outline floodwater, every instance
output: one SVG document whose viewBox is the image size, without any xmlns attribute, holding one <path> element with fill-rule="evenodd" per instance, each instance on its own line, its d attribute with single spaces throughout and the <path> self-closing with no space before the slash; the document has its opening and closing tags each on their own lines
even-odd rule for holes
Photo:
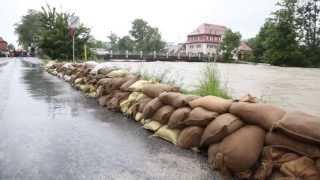
<svg viewBox="0 0 320 180">
<path fill-rule="evenodd" d="M 235 99 L 249 93 L 257 97 L 265 102 L 277 105 L 289 111 L 297 110 L 320 116 L 320 69 L 314 68 L 296 68 L 278 67 L 266 65 L 231 64 L 230 64 L 216 63 L 222 84 Z M 206 63 L 172 62 L 107 62 L 107 64 L 130 69 L 132 71 L 145 73 L 158 76 L 166 74 L 166 79 L 175 80 L 177 84 L 188 90 L 194 89 L 199 83 L 203 69 Z"/>
<path fill-rule="evenodd" d="M 30 179 L 34 180 L 53 179 L 82 179 L 87 180 L 118 179 L 122 180 L 133 179 L 163 179 L 167 180 L 186 179 L 218 179 L 215 173 L 208 168 L 206 157 L 188 150 L 182 150 L 165 141 L 151 136 L 151 133 L 141 128 L 139 124 L 132 120 L 126 118 L 119 113 L 112 113 L 99 106 L 94 99 L 87 98 L 81 93 L 75 90 L 67 83 L 41 70 L 35 61 L 22 61 L 22 59 L 5 59 L 1 58 L 0 64 L 0 179 Z"/>
</svg>

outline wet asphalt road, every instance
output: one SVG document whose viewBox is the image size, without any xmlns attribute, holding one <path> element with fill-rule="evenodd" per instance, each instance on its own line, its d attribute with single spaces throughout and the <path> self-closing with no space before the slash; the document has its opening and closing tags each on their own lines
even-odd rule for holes
<svg viewBox="0 0 320 180">
<path fill-rule="evenodd" d="M 165 179 L 169 180 L 182 179 L 217 179 L 216 174 L 209 169 L 205 157 L 190 151 L 179 149 L 169 143 L 155 137 L 150 137 L 151 133 L 141 128 L 139 124 L 132 120 L 125 118 L 121 114 L 110 112 L 98 105 L 95 100 L 84 97 L 81 93 L 75 90 L 67 83 L 20 59 L 1 59 L 0 60 L 0 179 L 71 179 Z"/>
</svg>

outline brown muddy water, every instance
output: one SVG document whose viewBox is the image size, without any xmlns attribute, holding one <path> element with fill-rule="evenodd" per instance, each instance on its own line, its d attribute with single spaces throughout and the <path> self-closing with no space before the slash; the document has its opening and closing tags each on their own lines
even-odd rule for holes
<svg viewBox="0 0 320 180">
<path fill-rule="evenodd" d="M 219 72 L 222 83 L 234 98 L 242 96 L 249 93 L 257 97 L 263 101 L 280 106 L 290 111 L 297 110 L 320 116 L 320 69 L 314 68 L 296 68 L 278 67 L 266 65 L 231 64 L 230 64 L 217 63 L 217 68 Z M 188 90 L 194 89 L 199 83 L 203 69 L 206 63 L 171 62 L 108 62 L 105 64 L 113 65 L 119 67 L 127 68 L 133 71 L 147 72 L 149 74 L 158 76 L 166 72 L 166 78 L 175 80 L 177 84 Z"/>
</svg>

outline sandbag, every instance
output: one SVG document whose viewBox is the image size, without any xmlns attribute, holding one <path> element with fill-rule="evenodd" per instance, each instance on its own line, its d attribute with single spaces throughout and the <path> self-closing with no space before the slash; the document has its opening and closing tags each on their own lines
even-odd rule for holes
<svg viewBox="0 0 320 180">
<path fill-rule="evenodd" d="M 128 98 L 129 94 L 130 93 L 126 92 L 116 91 L 117 92 L 113 92 L 111 95 L 112 98 L 106 103 L 107 109 L 112 110 L 110 111 L 120 112 L 120 105 L 121 101 Z"/>
<path fill-rule="evenodd" d="M 129 91 L 129 87 L 133 84 L 138 81 L 139 77 L 137 76 L 131 76 L 126 82 L 121 85 L 120 90 L 125 91 Z"/>
<path fill-rule="evenodd" d="M 317 169 L 313 160 L 307 157 L 301 157 L 301 158 L 282 164 L 281 168 L 280 169 L 281 172 L 286 175 L 293 178 L 309 180 L 318 180 L 320 179 L 320 175 Z"/>
<path fill-rule="evenodd" d="M 160 100 L 159 98 L 155 98 L 153 99 L 145 105 L 144 109 L 143 110 L 143 115 L 145 119 L 151 118 L 157 110 L 161 108 L 163 105 Z"/>
<path fill-rule="evenodd" d="M 127 112 L 127 114 L 132 115 L 134 118 L 137 112 L 138 114 L 139 104 L 137 103 L 133 103 L 135 104 L 132 104 L 129 108 Z"/>
<path fill-rule="evenodd" d="M 182 130 L 177 140 L 177 146 L 184 149 L 187 149 L 195 147 L 200 147 L 201 136 L 202 136 L 204 129 L 200 127 L 195 126 L 191 126 Z"/>
<path fill-rule="evenodd" d="M 257 125 L 263 128 L 268 131 L 272 128 L 273 124 L 280 120 L 284 115 L 285 111 L 275 106 L 269 104 L 249 103 L 240 102 L 238 103 L 233 103 L 230 108 L 229 112 L 240 118 L 243 122 L 250 124 Z"/>
<path fill-rule="evenodd" d="M 85 79 L 81 78 L 76 78 L 78 79 L 75 79 L 74 83 L 76 84 L 80 84 L 84 82 L 82 81 Z"/>
<path fill-rule="evenodd" d="M 168 127 L 174 129 L 181 129 L 185 127 L 184 121 L 188 116 L 191 111 L 192 110 L 188 107 L 182 107 L 184 108 L 180 108 L 174 111 L 170 117 L 168 124 Z"/>
<path fill-rule="evenodd" d="M 201 139 L 201 146 L 207 146 L 211 144 L 216 143 L 220 141 L 225 137 L 229 135 L 237 130 L 243 126 L 244 126 L 244 123 L 237 117 L 229 113 L 224 114 L 219 116 L 207 126 L 205 130 Z"/>
<path fill-rule="evenodd" d="M 156 121 L 151 121 L 149 122 L 145 124 L 144 124 L 143 128 L 154 132 L 158 130 L 162 125 L 162 124 Z"/>
<path fill-rule="evenodd" d="M 174 110 L 174 108 L 172 106 L 166 105 L 164 106 L 163 106 L 155 112 L 153 116 L 152 115 L 152 120 L 160 122 L 162 124 L 167 124 L 167 121 L 168 123 L 170 117 Z"/>
<path fill-rule="evenodd" d="M 158 83 L 156 84 L 148 84 L 144 86 L 143 85 L 142 91 L 144 94 L 150 97 L 154 98 L 158 97 L 161 93 L 166 92 L 178 92 L 179 90 L 179 88 L 178 88 L 170 85 Z"/>
<path fill-rule="evenodd" d="M 135 118 L 133 118 L 137 121 L 141 121 L 143 118 L 143 114 L 139 112 L 135 115 Z"/>
<path fill-rule="evenodd" d="M 302 112 L 296 111 L 292 112 L 290 112 L 286 113 L 282 119 L 275 124 L 274 128 L 277 129 L 281 129 L 283 133 L 293 138 L 309 143 L 314 143 L 320 145 L 320 117 L 313 116 Z"/>
<path fill-rule="evenodd" d="M 197 99 L 201 98 L 201 96 L 193 95 L 184 95 L 184 100 L 185 104 L 189 104 L 189 102 L 190 102 Z"/>
<path fill-rule="evenodd" d="M 189 102 L 189 104 L 192 108 L 201 107 L 205 108 L 205 109 L 222 114 L 228 112 L 229 109 L 232 103 L 232 100 L 229 100 L 214 96 L 205 96 Z"/>
<path fill-rule="evenodd" d="M 105 96 L 101 96 L 98 100 L 99 105 L 104 106 L 106 106 L 107 98 L 109 97 Z"/>
<path fill-rule="evenodd" d="M 175 129 L 171 129 L 167 127 L 169 126 L 165 125 L 163 126 L 157 131 L 156 132 L 154 135 L 154 136 L 159 137 L 168 141 L 174 144 L 178 143 L 177 142 L 177 139 L 179 135 L 180 131 L 181 130 Z"/>
<path fill-rule="evenodd" d="M 257 103 L 257 98 L 249 94 L 246 95 L 242 97 L 235 101 L 240 102 L 255 103 Z"/>
<path fill-rule="evenodd" d="M 115 70 L 111 71 L 111 72 L 107 74 L 107 76 L 113 78 L 120 77 L 124 77 L 128 74 L 130 73 L 126 70 Z"/>
<path fill-rule="evenodd" d="M 209 111 L 201 107 L 196 107 L 190 112 L 187 118 L 184 122 L 184 124 L 192 126 L 206 126 L 213 120 L 218 116 L 218 113 Z"/>
<path fill-rule="evenodd" d="M 298 141 L 283 134 L 276 132 L 270 132 L 266 135 L 265 144 L 274 147 L 284 148 L 285 149 L 290 150 L 299 154 L 307 156 L 311 158 L 319 158 L 320 156 L 320 148 L 315 145 L 309 144 L 302 142 Z"/>
<path fill-rule="evenodd" d="M 141 92 L 144 86 L 148 84 L 152 84 L 155 82 L 151 81 L 143 80 L 139 80 L 137 81 L 131 85 L 128 89 L 129 91 L 136 92 Z"/>
<path fill-rule="evenodd" d="M 107 85 L 109 85 L 109 87 L 106 87 L 112 90 L 115 90 L 120 89 L 121 85 L 127 81 L 128 79 L 125 77 L 115 77 L 117 78 L 112 78 L 111 83 Z"/>
<path fill-rule="evenodd" d="M 139 107 L 138 111 L 140 112 L 144 112 L 143 111 L 145 107 L 152 99 L 148 97 L 144 97 L 142 98 L 138 101 Z"/>
<path fill-rule="evenodd" d="M 253 166 L 257 161 L 262 151 L 264 142 L 265 135 L 265 131 L 257 126 L 253 126 L 249 125 L 241 128 L 235 132 L 223 139 L 219 146 L 217 154 L 209 154 L 209 158 L 214 161 L 213 167 L 218 169 L 224 171 L 228 169 L 235 173 L 245 172 Z M 213 151 L 216 152 L 217 150 Z"/>
<path fill-rule="evenodd" d="M 97 70 L 97 74 L 107 75 L 108 74 L 112 71 L 115 70 L 107 67 L 104 68 L 102 68 Z"/>
<path fill-rule="evenodd" d="M 183 100 L 185 99 L 183 94 L 175 92 L 164 92 L 159 95 L 159 97 L 160 99 L 163 104 L 170 105 L 177 108 L 182 107 L 187 105 L 185 101 Z"/>
</svg>

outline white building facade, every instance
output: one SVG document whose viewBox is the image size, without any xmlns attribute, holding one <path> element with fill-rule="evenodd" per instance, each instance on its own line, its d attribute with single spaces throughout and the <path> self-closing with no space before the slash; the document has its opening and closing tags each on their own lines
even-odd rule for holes
<svg viewBox="0 0 320 180">
<path fill-rule="evenodd" d="M 211 24 L 201 24 L 197 29 L 190 34 L 189 34 L 187 38 L 187 42 L 185 43 L 186 47 L 186 54 L 191 56 L 206 55 L 211 55 L 216 53 L 218 47 L 222 41 L 224 32 L 228 29 L 224 26 L 217 25 Z"/>
</svg>

